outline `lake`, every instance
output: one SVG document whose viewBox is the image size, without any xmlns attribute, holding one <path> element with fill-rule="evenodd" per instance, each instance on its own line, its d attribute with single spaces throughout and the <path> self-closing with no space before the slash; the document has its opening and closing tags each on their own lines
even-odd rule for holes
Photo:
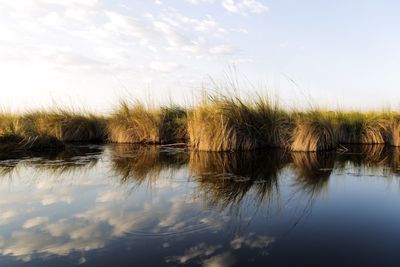
<svg viewBox="0 0 400 267">
<path fill-rule="evenodd" d="M 60 152 L 0 155 L 0 266 L 255 266 L 400 266 L 400 189 L 399 185 L 400 163 L 400 150 L 381 146 L 352 146 L 328 153 L 291 153 L 278 150 L 267 150 L 244 153 L 219 153 L 191 152 L 183 147 L 163 146 L 101 145 L 72 145 Z"/>
</svg>

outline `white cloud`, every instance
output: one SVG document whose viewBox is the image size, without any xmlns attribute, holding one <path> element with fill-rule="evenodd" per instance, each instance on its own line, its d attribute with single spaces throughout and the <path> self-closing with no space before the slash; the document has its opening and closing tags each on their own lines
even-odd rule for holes
<svg viewBox="0 0 400 267">
<path fill-rule="evenodd" d="M 220 45 L 212 47 L 209 50 L 210 53 L 216 55 L 220 55 L 233 54 L 235 50 L 232 46 L 226 45 Z"/>
<path fill-rule="evenodd" d="M 191 4 L 196 5 L 202 3 L 213 3 L 216 1 L 212 0 L 187 0 L 185 1 Z"/>
<path fill-rule="evenodd" d="M 268 11 L 268 7 L 259 1 L 255 0 L 222 0 L 222 5 L 228 12 L 240 14 L 245 16 L 251 13 L 259 14 Z"/>
<path fill-rule="evenodd" d="M 56 5 L 65 6 L 76 6 L 91 7 L 89 8 L 97 6 L 99 3 L 99 1 L 97 0 L 83 0 L 85 1 L 79 0 L 40 0 L 37 2 L 39 2 Z"/>
<path fill-rule="evenodd" d="M 153 16 L 149 19 L 152 21 L 154 28 L 165 40 L 165 44 L 163 48 L 168 51 L 177 54 L 185 54 L 203 57 L 211 57 L 220 54 L 212 52 L 215 51 L 215 47 L 227 47 L 232 45 L 221 43 L 222 36 L 228 32 L 225 28 L 220 25 L 213 17 L 207 16 L 202 19 L 191 18 L 175 10 L 169 10 L 156 17 Z"/>
<path fill-rule="evenodd" d="M 234 65 L 238 65 L 248 63 L 252 63 L 255 61 L 249 58 L 235 58 L 231 60 L 230 59 L 230 63 Z"/>
<path fill-rule="evenodd" d="M 148 43 L 152 33 L 150 29 L 146 27 L 144 23 L 140 22 L 139 20 L 134 17 L 128 16 L 123 15 L 113 11 L 105 11 L 105 14 L 109 20 L 104 24 L 104 28 L 118 35 L 132 36 L 138 38 L 141 43 Z"/>
<path fill-rule="evenodd" d="M 209 259 L 205 260 L 203 266 L 206 267 L 227 267 L 232 266 L 234 265 L 236 261 L 232 254 L 228 252 L 227 252 L 217 255 L 214 256 Z"/>
<path fill-rule="evenodd" d="M 236 250 L 237 250 L 245 246 L 251 249 L 260 249 L 265 251 L 274 241 L 275 243 L 275 238 L 264 235 L 257 235 L 254 233 L 250 233 L 245 236 L 236 236 L 230 243 L 231 247 Z"/>
<path fill-rule="evenodd" d="M 143 61 L 155 61 L 155 55 L 160 58 L 159 50 L 179 58 L 185 55 L 190 55 L 199 58 L 231 53 L 220 49 L 232 46 L 224 42 L 221 36 L 229 32 L 213 18 L 208 15 L 201 18 L 190 17 L 181 13 L 177 9 L 166 8 L 159 12 L 154 14 L 147 12 L 145 16 L 122 14 L 116 10 L 104 8 L 98 1 L 82 1 L 24 0 L 25 5 L 14 3 L 0 3 L 0 9 L 5 10 L 5 15 L 0 21 L 1 40 L 0 45 L 0 59 L 12 60 L 17 57 L 26 62 L 43 65 L 60 70 L 79 71 L 92 70 L 101 71 L 130 69 L 134 67 L 132 62 Z M 167 71 L 164 67 L 160 68 L 161 72 L 169 71 L 170 67 L 176 68 L 170 64 Z"/>
<path fill-rule="evenodd" d="M 2 246 L 0 247 L 3 255 L 10 255 L 25 261 L 29 261 L 34 253 L 39 253 L 45 255 L 67 255 L 72 251 L 87 251 L 104 246 L 104 241 L 102 238 L 101 232 L 89 232 L 94 235 L 88 239 L 84 236 L 79 238 L 66 240 L 63 236 L 58 237 L 52 235 L 46 231 L 35 232 L 33 231 L 16 231 L 11 234 L 11 238 L 5 240 Z"/>
<path fill-rule="evenodd" d="M 0 68 L 7 79 L 2 82 L 4 86 L 12 88 L 0 101 L 12 106 L 28 106 L 21 103 L 26 102 L 33 107 L 47 105 L 55 99 L 63 99 L 72 95 L 77 91 L 90 106 L 103 110 L 102 104 L 111 105 L 121 91 L 121 86 L 141 95 L 140 88 L 145 85 L 157 91 L 160 86 L 175 93 L 185 88 L 197 86 L 207 74 L 213 74 L 230 61 L 237 51 L 243 51 L 234 44 L 232 35 L 239 33 L 217 13 L 213 16 L 196 11 L 197 7 L 190 4 L 214 3 L 220 5 L 221 1 L 199 0 L 189 0 L 185 10 L 172 3 L 164 0 L 162 5 L 156 5 L 154 0 L 144 4 L 133 1 L 126 1 L 124 5 L 91 0 L 86 1 L 72 0 L 30 0 L 8 1 L 0 0 Z M 87 97 L 97 91 L 101 88 L 102 93 L 93 97 Z M 179 68 L 172 77 L 164 74 Z M 26 78 L 14 81 L 22 75 Z M 236 27 L 244 27 L 241 22 Z M 221 6 L 218 11 L 224 13 Z"/>
<path fill-rule="evenodd" d="M 107 191 L 109 192 L 104 192 L 97 195 L 96 202 L 103 203 L 107 202 L 111 202 L 121 200 L 125 197 L 124 195 L 117 191 Z"/>
<path fill-rule="evenodd" d="M 222 248 L 222 246 L 220 245 L 208 245 L 205 243 L 201 243 L 197 245 L 186 250 L 183 255 L 179 256 L 166 257 L 166 263 L 175 262 L 183 264 L 184 264 L 194 259 L 199 258 L 203 258 L 209 256 L 213 254 L 218 250 Z"/>
<path fill-rule="evenodd" d="M 47 217 L 36 217 L 28 220 L 23 224 L 23 228 L 25 228 L 26 229 L 35 227 L 45 223 L 48 222 L 49 218 Z"/>
<path fill-rule="evenodd" d="M 3 225 L 11 223 L 14 220 L 18 217 L 18 213 L 14 211 L 10 210 L 8 211 L 2 212 L 0 215 L 0 225 Z"/>
<path fill-rule="evenodd" d="M 44 194 L 41 200 L 41 204 L 44 206 L 46 206 L 54 204 L 59 202 L 63 202 L 69 204 L 73 201 L 72 197 L 67 195 L 68 196 L 61 196 L 54 194 L 46 194 L 45 196 Z"/>
<path fill-rule="evenodd" d="M 38 19 L 40 22 L 48 26 L 55 27 L 61 27 L 66 25 L 63 23 L 67 22 L 56 12 L 51 12 L 45 15 L 45 16 Z"/>
<path fill-rule="evenodd" d="M 179 68 L 179 66 L 178 64 L 174 62 L 158 61 L 152 61 L 149 66 L 150 68 L 151 69 L 158 72 L 167 73 L 174 71 Z"/>
<path fill-rule="evenodd" d="M 208 19 L 201 20 L 197 20 L 193 21 L 194 23 L 194 29 L 201 32 L 206 32 L 225 33 L 226 31 L 227 30 L 219 26 L 217 22 L 211 17 L 206 18 Z"/>
<path fill-rule="evenodd" d="M 191 201 L 181 197 L 176 197 L 169 200 L 172 204 L 171 208 L 166 216 L 160 218 L 159 225 L 160 227 L 167 228 L 172 228 L 176 231 L 176 226 L 179 222 L 179 218 L 183 215 L 182 214 L 188 213 L 192 210 L 193 206 L 189 205 L 193 203 Z M 180 227 L 184 226 L 181 221 Z"/>
</svg>

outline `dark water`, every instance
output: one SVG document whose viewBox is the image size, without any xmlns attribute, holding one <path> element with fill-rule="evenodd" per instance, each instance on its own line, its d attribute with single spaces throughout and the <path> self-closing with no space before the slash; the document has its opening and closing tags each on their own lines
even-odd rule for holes
<svg viewBox="0 0 400 267">
<path fill-rule="evenodd" d="M 182 148 L 118 146 L 74 146 L 60 153 L 0 156 L 0 266 L 231 266 L 400 266 L 400 229 L 399 150 L 378 146 L 353 147 L 336 153 L 285 153 L 281 151 L 269 151 L 234 154 L 191 153 Z"/>
</svg>

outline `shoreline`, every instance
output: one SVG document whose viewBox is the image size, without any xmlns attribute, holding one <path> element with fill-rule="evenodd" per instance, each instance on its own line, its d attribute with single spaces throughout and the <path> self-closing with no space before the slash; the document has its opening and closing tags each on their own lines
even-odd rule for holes
<svg viewBox="0 0 400 267">
<path fill-rule="evenodd" d="M 335 150 L 346 144 L 384 144 L 392 146 L 400 146 L 400 113 L 395 111 L 362 112 L 358 111 L 328 111 L 321 109 L 311 109 L 307 111 L 287 111 L 267 99 L 259 97 L 246 101 L 236 97 L 210 96 L 193 107 L 182 107 L 173 105 L 157 107 L 149 107 L 137 101 L 132 103 L 122 102 L 111 115 L 105 116 L 60 110 L 29 112 L 17 115 L 8 113 L 0 113 L 0 150 L 36 150 L 59 149 L 69 142 L 92 143 L 161 144 L 185 143 L 191 149 L 197 151 L 248 151 L 265 148 L 280 148 L 294 152 L 299 151 L 310 152 Z"/>
</svg>

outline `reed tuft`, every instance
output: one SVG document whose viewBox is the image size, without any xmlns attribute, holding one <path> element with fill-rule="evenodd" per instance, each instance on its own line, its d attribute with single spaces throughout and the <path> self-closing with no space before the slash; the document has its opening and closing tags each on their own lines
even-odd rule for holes
<svg viewBox="0 0 400 267">
<path fill-rule="evenodd" d="M 252 150 L 265 147 L 278 147 L 283 146 L 286 141 L 284 137 L 288 131 L 290 124 L 285 112 L 279 109 L 269 101 L 261 98 L 255 101 L 249 101 L 245 102 L 238 98 L 231 98 L 223 96 L 211 97 L 204 101 L 191 112 L 188 117 L 188 132 L 190 145 L 193 149 L 201 151 L 231 151 Z"/>
<path fill-rule="evenodd" d="M 330 119 L 324 114 L 316 111 L 306 114 L 299 114 L 296 122 L 296 126 L 293 133 L 292 138 L 291 146 L 290 147 L 292 151 L 305 151 L 314 152 L 318 151 L 331 150 L 336 148 L 338 144 L 338 138 L 336 129 L 334 125 Z"/>
<path fill-rule="evenodd" d="M 392 120 L 392 121 L 389 128 L 389 132 L 388 136 L 389 140 L 389 144 L 392 146 L 396 146 L 396 147 L 400 146 L 400 117 L 397 117 Z"/>
<path fill-rule="evenodd" d="M 186 139 L 186 110 L 176 106 L 156 108 L 150 108 L 138 102 L 131 104 L 127 102 L 122 102 L 116 112 L 111 117 L 108 124 L 109 141 L 117 143 L 135 143 L 158 144 L 169 143 L 183 141 Z"/>
</svg>

